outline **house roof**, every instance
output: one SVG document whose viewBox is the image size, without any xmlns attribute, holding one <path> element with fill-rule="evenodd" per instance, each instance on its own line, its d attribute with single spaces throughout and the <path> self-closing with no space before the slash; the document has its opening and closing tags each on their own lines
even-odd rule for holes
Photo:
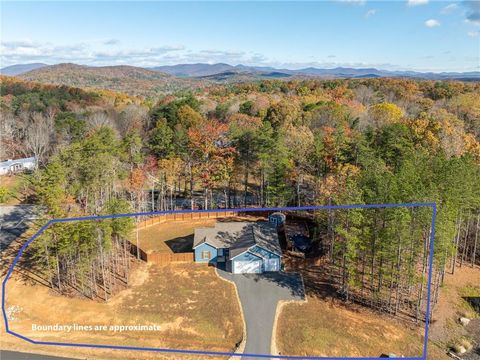
<svg viewBox="0 0 480 360">
<path fill-rule="evenodd" d="M 19 164 L 19 163 L 23 164 L 35 162 L 35 157 L 28 157 L 30 158 L 26 158 L 16 159 L 14 160 L 10 159 L 3 161 L 0 162 L 0 166 L 1 168 L 5 167 L 9 167 L 14 164 Z"/>
<path fill-rule="evenodd" d="M 257 245 L 274 254 L 281 255 L 281 249 L 278 240 L 278 236 L 276 226 L 268 222 L 216 222 L 215 227 L 203 228 L 199 228 L 195 230 L 194 241 L 194 248 L 204 243 L 206 243 L 217 248 L 230 248 L 230 258 L 235 257 L 246 251 L 252 247 Z"/>
</svg>

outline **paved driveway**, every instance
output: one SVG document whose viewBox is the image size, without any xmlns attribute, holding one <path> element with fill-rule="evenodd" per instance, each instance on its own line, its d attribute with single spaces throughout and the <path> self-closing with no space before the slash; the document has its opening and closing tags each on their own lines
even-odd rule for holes
<svg viewBox="0 0 480 360">
<path fill-rule="evenodd" d="M 273 327 L 277 305 L 279 300 L 304 300 L 304 292 L 303 281 L 300 274 L 286 273 L 280 272 L 260 274 L 232 274 L 219 269 L 218 272 L 222 277 L 235 283 L 239 294 L 246 324 L 246 343 L 244 353 L 249 354 L 259 354 L 266 355 L 271 354 L 271 346 Z M 245 356 L 241 359 L 253 359 Z"/>
<path fill-rule="evenodd" d="M 8 247 L 12 241 L 23 234 L 27 229 L 30 222 L 36 218 L 36 214 L 37 208 L 32 205 L 17 205 L 13 206 L 0 206 L 0 251 Z"/>
</svg>

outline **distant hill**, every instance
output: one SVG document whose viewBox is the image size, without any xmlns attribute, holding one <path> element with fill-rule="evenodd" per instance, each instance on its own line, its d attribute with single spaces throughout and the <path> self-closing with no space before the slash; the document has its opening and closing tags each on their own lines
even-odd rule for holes
<svg viewBox="0 0 480 360">
<path fill-rule="evenodd" d="M 30 71 L 48 66 L 47 64 L 41 63 L 31 63 L 29 64 L 18 64 L 5 67 L 0 69 L 0 74 L 4 75 L 13 76 L 14 76 L 25 73 Z"/>
<path fill-rule="evenodd" d="M 163 72 L 172 75 L 180 77 L 204 77 L 217 74 L 223 73 L 228 71 L 232 71 L 235 67 L 234 66 L 222 63 L 212 64 L 197 63 L 195 64 L 181 64 L 169 66 L 164 66 L 152 67 L 151 70 Z"/>
<path fill-rule="evenodd" d="M 435 73 L 431 72 L 399 71 L 380 70 L 375 68 L 351 68 L 339 67 L 326 69 L 311 67 L 299 69 L 279 69 L 271 67 L 263 67 L 239 65 L 234 66 L 222 63 L 212 64 L 197 63 L 195 64 L 181 64 L 169 66 L 162 66 L 150 68 L 153 70 L 165 72 L 172 75 L 184 77 L 210 79 L 220 81 L 221 79 L 230 81 L 234 78 L 240 78 L 244 80 L 247 78 L 255 78 L 274 77 L 283 78 L 292 76 L 311 77 L 334 78 L 365 78 L 388 77 L 404 77 L 426 79 L 441 80 L 445 79 L 480 80 L 480 72 L 468 72 L 464 73 L 452 72 Z"/>
<path fill-rule="evenodd" d="M 284 73 L 278 72 L 257 72 L 239 71 L 232 70 L 205 76 L 195 77 L 197 79 L 207 80 L 215 82 L 228 82 L 230 83 L 251 81 L 265 79 L 285 79 L 291 77 L 292 75 Z"/>
<path fill-rule="evenodd" d="M 194 88 L 202 85 L 200 82 L 188 79 L 182 79 L 160 72 L 132 66 L 116 66 L 94 67 L 66 63 L 44 67 L 21 74 L 19 77 L 25 80 L 58 85 L 65 85 L 75 87 L 86 88 L 105 89 L 122 92 L 132 95 L 149 96 L 149 95 L 169 93 L 189 88 Z"/>
</svg>

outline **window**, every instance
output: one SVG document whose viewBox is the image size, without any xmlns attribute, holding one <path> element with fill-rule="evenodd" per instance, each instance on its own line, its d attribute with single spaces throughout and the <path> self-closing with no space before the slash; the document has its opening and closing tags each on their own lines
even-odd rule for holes
<svg viewBox="0 0 480 360">
<path fill-rule="evenodd" d="M 211 258 L 211 254 L 210 251 L 202 251 L 201 255 L 201 259 L 206 260 L 206 259 L 210 259 Z"/>
<path fill-rule="evenodd" d="M 224 249 L 220 248 L 219 250 L 218 248 L 218 254 L 217 252 L 218 256 L 224 256 Z"/>
</svg>

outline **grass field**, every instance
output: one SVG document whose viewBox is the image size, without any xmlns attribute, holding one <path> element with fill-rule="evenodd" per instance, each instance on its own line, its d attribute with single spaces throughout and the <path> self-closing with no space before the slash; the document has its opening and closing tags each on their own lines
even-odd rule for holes
<svg viewBox="0 0 480 360">
<path fill-rule="evenodd" d="M 353 357 L 378 357 L 382 354 L 392 353 L 409 357 L 421 357 L 423 350 L 423 338 L 419 333 L 418 329 L 408 327 L 394 320 L 364 309 L 358 309 L 348 308 L 344 305 L 316 297 L 308 297 L 307 303 L 297 304 L 285 304 L 278 320 L 277 333 L 277 347 L 282 355 Z M 435 348 L 431 348 L 434 355 L 431 359 L 449 359 L 444 354 Z"/>
<path fill-rule="evenodd" d="M 287 257 L 284 261 L 288 271 L 300 271 L 303 275 L 307 297 L 307 302 L 301 303 L 289 303 L 283 305 L 277 319 L 276 336 L 276 348 L 283 355 L 287 355 L 331 357 L 379 357 L 383 354 L 394 354 L 407 357 L 421 357 L 423 353 L 423 343 L 424 325 L 417 326 L 413 323 L 402 322 L 390 316 L 372 311 L 360 305 L 348 304 L 337 297 L 335 290 L 330 284 L 321 258 L 305 267 Z M 430 354 L 428 359 L 443 360 L 449 359 L 442 350 L 432 344 L 429 348 Z"/>
<path fill-rule="evenodd" d="M 139 247 L 147 253 L 156 252 L 166 253 L 191 251 L 193 243 L 193 236 L 195 228 L 210 226 L 214 226 L 216 219 L 203 219 L 200 220 L 171 221 L 159 224 L 152 225 L 145 228 L 139 229 L 138 233 L 139 241 Z M 133 234 L 132 241 L 135 245 L 136 239 L 136 234 Z"/>
<path fill-rule="evenodd" d="M 44 286 L 25 284 L 16 277 L 10 279 L 7 288 L 7 309 L 17 309 L 10 323 L 10 329 L 36 340 L 64 342 L 136 346 L 219 351 L 233 351 L 242 338 L 243 325 L 239 306 L 233 285 L 220 279 L 212 268 L 191 263 L 173 264 L 165 266 L 155 266 L 139 263 L 131 277 L 132 283 L 129 288 L 121 292 L 106 303 L 56 295 Z M 32 331 L 32 324 L 43 325 L 63 324 L 68 325 L 73 323 L 81 325 L 159 325 L 159 331 L 127 331 L 120 333 L 109 331 L 76 331 L 72 332 Z M 15 348 L 11 346 L 4 347 L 2 343 L 2 348 Z M 198 358 L 193 355 L 185 358 Z M 77 354 L 73 350 L 70 355 Z"/>
</svg>

